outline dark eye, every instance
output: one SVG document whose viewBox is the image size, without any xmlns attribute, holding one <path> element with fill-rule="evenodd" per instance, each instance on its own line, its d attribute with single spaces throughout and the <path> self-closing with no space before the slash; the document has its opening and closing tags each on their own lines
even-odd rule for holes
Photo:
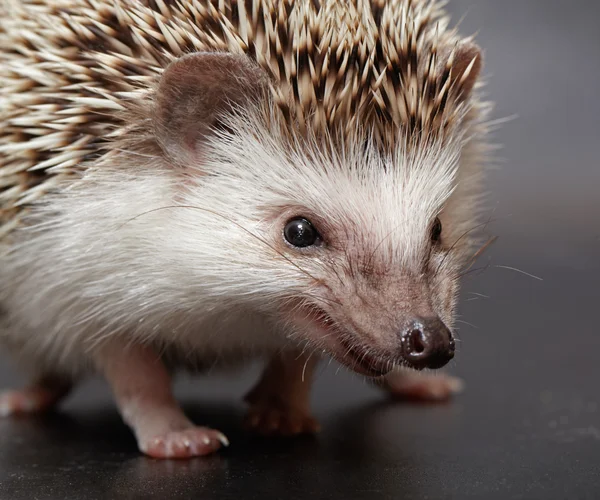
<svg viewBox="0 0 600 500">
<path fill-rule="evenodd" d="M 439 242 L 441 236 L 442 230 L 442 224 L 439 218 L 437 217 L 436 217 L 432 226 L 431 231 L 431 240 L 434 244 Z"/>
<path fill-rule="evenodd" d="M 288 243 L 296 247 L 302 248 L 314 245 L 321 240 L 320 235 L 311 222 L 303 218 L 294 218 L 287 223 L 284 229 L 284 236 Z"/>
</svg>

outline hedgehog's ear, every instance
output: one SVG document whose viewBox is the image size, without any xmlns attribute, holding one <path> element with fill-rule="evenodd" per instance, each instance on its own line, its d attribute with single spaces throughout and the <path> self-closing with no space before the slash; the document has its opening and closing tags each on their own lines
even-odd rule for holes
<svg viewBox="0 0 600 500">
<path fill-rule="evenodd" d="M 259 98 L 267 89 L 267 75 L 246 56 L 223 53 L 214 53 L 204 52 L 183 56 L 169 65 L 161 76 L 156 94 L 153 116 L 156 139 L 163 150 L 173 161 L 182 165 L 197 162 L 203 142 L 218 123 L 219 118 L 233 106 L 243 104 L 252 98 Z"/>
<path fill-rule="evenodd" d="M 468 41 L 459 44 L 449 53 L 443 62 L 442 72 L 449 73 L 450 82 L 454 92 L 460 100 L 467 100 L 476 84 L 482 69 L 483 61 L 481 50 L 475 43 Z"/>
</svg>

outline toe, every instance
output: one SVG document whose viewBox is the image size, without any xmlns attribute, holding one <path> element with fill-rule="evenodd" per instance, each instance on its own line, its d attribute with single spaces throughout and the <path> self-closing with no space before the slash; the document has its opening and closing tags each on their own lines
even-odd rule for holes
<svg viewBox="0 0 600 500">
<path fill-rule="evenodd" d="M 406 400 L 420 402 L 437 402 L 446 401 L 454 395 L 462 391 L 464 385 L 461 379 L 445 375 L 406 375 L 400 374 L 388 378 L 386 381 L 386 387 L 390 394 L 396 398 Z"/>
<path fill-rule="evenodd" d="M 292 436 L 302 434 L 316 433 L 319 429 L 319 425 L 313 417 L 296 409 L 289 408 L 285 409 L 275 408 L 268 407 L 255 407 L 251 409 L 245 420 L 245 426 L 251 430 L 260 434 L 270 436 Z"/>
<path fill-rule="evenodd" d="M 50 406 L 44 394 L 31 391 L 24 390 L 22 391 L 7 391 L 0 393 L 0 417 L 5 417 L 18 414 L 32 413 L 42 411 Z"/>
<path fill-rule="evenodd" d="M 172 432 L 146 440 L 141 440 L 139 445 L 141 451 L 150 456 L 156 458 L 187 458 L 207 455 L 216 451 L 223 446 L 229 446 L 227 438 L 220 432 L 212 429 L 201 427 L 195 427 L 181 431 Z"/>
<path fill-rule="evenodd" d="M 318 433 L 321 429 L 321 427 L 318 421 L 314 418 L 310 416 L 309 416 L 303 420 L 302 432 L 306 434 L 314 434 Z"/>
</svg>

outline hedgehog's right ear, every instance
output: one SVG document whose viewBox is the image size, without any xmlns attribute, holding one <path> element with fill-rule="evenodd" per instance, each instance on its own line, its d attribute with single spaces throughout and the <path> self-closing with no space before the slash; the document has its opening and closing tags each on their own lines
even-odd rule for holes
<svg viewBox="0 0 600 500">
<path fill-rule="evenodd" d="M 266 74 L 245 55 L 203 52 L 186 55 L 171 63 L 164 71 L 161 77 L 156 94 L 153 116 L 156 139 L 163 150 L 173 161 L 181 165 L 187 165 L 198 161 L 203 142 L 217 123 L 220 117 L 235 105 L 240 105 L 252 98 L 260 97 L 266 90 L 268 81 Z"/>
<path fill-rule="evenodd" d="M 442 58 L 441 67 L 437 70 L 443 74 L 447 74 L 454 92 L 458 97 L 459 100 L 467 100 L 470 96 L 479 78 L 483 64 L 483 59 L 481 49 L 474 43 L 470 41 L 463 41 L 456 46 L 453 50 L 448 52 L 446 56 Z"/>
</svg>

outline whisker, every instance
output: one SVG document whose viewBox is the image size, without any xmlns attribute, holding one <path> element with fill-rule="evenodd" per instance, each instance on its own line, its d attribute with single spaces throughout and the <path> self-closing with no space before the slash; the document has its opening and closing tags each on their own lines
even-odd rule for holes
<svg viewBox="0 0 600 500">
<path fill-rule="evenodd" d="M 447 251 L 441 262 L 438 265 L 435 271 L 437 273 L 451 252 L 462 239 L 475 230 L 481 227 L 485 227 L 493 221 L 490 216 L 488 220 L 477 225 L 466 231 L 459 236 Z"/>
<path fill-rule="evenodd" d="M 479 329 L 479 327 L 473 324 L 463 320 L 458 319 L 454 320 L 458 323 L 466 324 L 467 325 L 472 327 L 476 329 Z"/>
<path fill-rule="evenodd" d="M 301 378 L 302 382 L 306 381 L 305 380 L 305 373 L 309 360 L 313 353 L 311 353 L 306 360 L 303 367 Z"/>
<path fill-rule="evenodd" d="M 490 263 L 489 263 L 484 266 L 475 268 L 472 268 L 458 275 L 458 278 L 461 278 L 470 274 L 478 272 L 482 272 L 490 268 Z"/>
<path fill-rule="evenodd" d="M 294 360 L 295 361 L 299 360 L 302 356 L 303 357 L 305 352 L 308 347 L 308 342 L 305 342 L 301 352 L 298 355 Z M 281 347 L 280 352 L 283 352 L 283 348 L 282 349 Z"/>
<path fill-rule="evenodd" d="M 332 303 L 340 306 L 343 304 L 342 303 L 336 299 L 324 298 L 326 297 L 321 297 L 306 293 L 301 293 L 300 296 L 306 297 L 315 300 L 320 301 L 327 304 L 332 304 Z"/>
<path fill-rule="evenodd" d="M 294 262 L 284 254 L 275 248 L 266 241 L 235 221 L 222 214 L 209 209 L 207 209 L 200 207 L 188 205 L 173 205 L 156 208 L 146 211 L 127 220 L 115 229 L 119 230 L 127 224 L 141 217 L 158 211 L 176 208 L 184 208 L 193 209 L 206 212 L 222 218 L 223 219 L 233 224 L 237 227 L 256 239 L 283 258 L 289 263 L 316 282 L 322 284 L 322 281 L 318 279 Z"/>
<path fill-rule="evenodd" d="M 341 285 L 344 285 L 344 282 L 338 272 L 335 265 L 332 263 L 330 266 L 330 268 L 334 273 L 338 279 Z"/>
<path fill-rule="evenodd" d="M 495 236 L 486 241 L 473 255 L 470 259 L 467 267 L 464 271 L 468 271 L 479 257 L 494 243 L 498 240 L 498 236 Z"/>
<path fill-rule="evenodd" d="M 540 281 L 543 281 L 543 278 L 537 276 L 514 267 L 498 265 L 496 265 L 493 267 L 511 270 L 527 276 Z"/>
</svg>

